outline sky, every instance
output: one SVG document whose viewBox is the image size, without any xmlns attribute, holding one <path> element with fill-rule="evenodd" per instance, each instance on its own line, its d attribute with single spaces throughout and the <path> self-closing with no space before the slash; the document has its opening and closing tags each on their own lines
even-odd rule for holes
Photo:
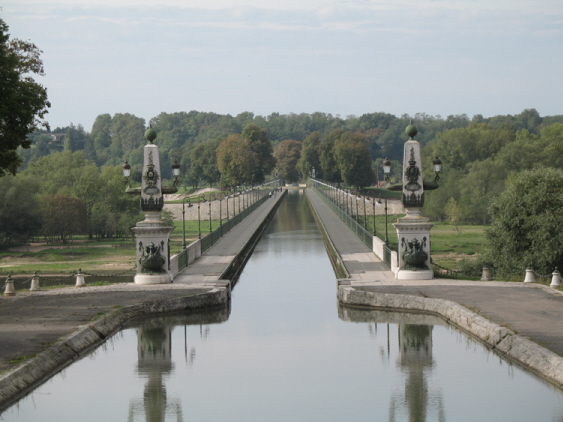
<svg viewBox="0 0 563 422">
<path fill-rule="evenodd" d="M 234 115 L 248 110 L 258 115 L 323 112 L 344 117 L 382 111 L 396 115 L 422 113 L 445 116 L 453 114 L 481 115 L 514 114 L 533 107 L 543 116 L 563 114 L 563 0 L 343 0 L 337 1 L 301 0 L 2 0 L 0 16 L 8 26 L 11 37 L 32 41 L 41 49 L 46 75 L 35 79 L 47 88 L 51 107 L 46 119 L 52 127 L 82 124 L 88 132 L 98 114 L 130 113 L 148 120 L 161 113 L 196 110 Z"/>
</svg>

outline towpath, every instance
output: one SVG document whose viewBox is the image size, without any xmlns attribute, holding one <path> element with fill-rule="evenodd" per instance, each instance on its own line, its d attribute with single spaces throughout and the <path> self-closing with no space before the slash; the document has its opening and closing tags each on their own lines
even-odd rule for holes
<svg viewBox="0 0 563 422">
<path fill-rule="evenodd" d="M 352 288 L 380 293 L 409 295 L 421 297 L 445 299 L 459 303 L 500 325 L 504 326 L 563 356 L 563 295 L 561 291 L 537 284 L 506 282 L 486 282 L 462 280 L 437 279 L 433 280 L 395 280 L 394 275 L 338 216 L 330 209 L 313 189 L 306 189 L 309 199 L 350 275 L 349 279 L 339 281 L 349 284 Z"/>
</svg>

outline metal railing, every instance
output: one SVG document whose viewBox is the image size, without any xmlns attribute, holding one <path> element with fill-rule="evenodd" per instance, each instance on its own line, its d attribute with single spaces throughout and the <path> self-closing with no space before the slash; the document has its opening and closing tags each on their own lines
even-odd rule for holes
<svg viewBox="0 0 563 422">
<path fill-rule="evenodd" d="M 314 190 L 318 193 L 321 198 L 341 219 L 343 221 L 349 226 L 363 242 L 371 249 L 373 248 L 373 235 L 366 230 L 352 217 L 339 207 L 333 203 L 329 197 L 327 197 L 323 191 L 316 186 L 322 182 L 315 181 L 312 185 Z"/>
<path fill-rule="evenodd" d="M 387 246 L 388 245 L 383 245 L 383 249 L 384 261 L 391 269 L 391 261 L 392 253 L 392 249 Z"/>
</svg>

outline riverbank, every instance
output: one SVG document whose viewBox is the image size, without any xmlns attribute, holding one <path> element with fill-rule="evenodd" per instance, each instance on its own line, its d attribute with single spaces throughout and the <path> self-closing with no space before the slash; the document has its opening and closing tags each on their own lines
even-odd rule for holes
<svg viewBox="0 0 563 422">
<path fill-rule="evenodd" d="M 333 246 L 327 248 L 333 262 L 340 262 L 348 275 L 338 280 L 338 299 L 342 305 L 387 310 L 428 313 L 436 315 L 482 342 L 505 357 L 563 389 L 563 292 L 538 284 L 507 282 L 488 282 L 440 279 L 430 280 L 395 280 L 394 275 L 322 200 L 312 189 L 307 189 L 307 195 L 318 219 L 320 229 Z"/>
</svg>

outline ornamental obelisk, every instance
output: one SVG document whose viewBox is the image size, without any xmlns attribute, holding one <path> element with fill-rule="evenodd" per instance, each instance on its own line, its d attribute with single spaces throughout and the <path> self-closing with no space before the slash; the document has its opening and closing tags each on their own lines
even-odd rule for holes
<svg viewBox="0 0 563 422">
<path fill-rule="evenodd" d="M 145 213 L 145 220 L 137 223 L 132 229 L 136 237 L 136 257 L 137 273 L 134 278 L 135 284 L 164 284 L 172 282 L 169 274 L 170 266 L 169 235 L 173 228 L 160 219 L 160 214 L 164 204 L 162 182 L 158 147 L 152 143 L 157 135 L 155 130 L 149 127 L 144 134 L 149 143 L 144 146 L 144 155 L 141 186 L 140 191 L 141 210 Z"/>
<path fill-rule="evenodd" d="M 421 216 L 421 209 L 424 203 L 424 189 L 435 189 L 438 185 L 434 183 L 424 183 L 422 175 L 420 143 L 412 138 L 417 134 L 417 128 L 411 123 L 406 129 L 406 133 L 410 138 L 404 145 L 402 192 L 402 202 L 406 212 L 406 216 L 398 219 L 396 223 L 392 225 L 397 229 L 399 268 L 396 274 L 396 279 L 433 279 L 433 272 L 430 265 L 430 231 L 434 224 L 430 223 L 429 219 Z"/>
</svg>

